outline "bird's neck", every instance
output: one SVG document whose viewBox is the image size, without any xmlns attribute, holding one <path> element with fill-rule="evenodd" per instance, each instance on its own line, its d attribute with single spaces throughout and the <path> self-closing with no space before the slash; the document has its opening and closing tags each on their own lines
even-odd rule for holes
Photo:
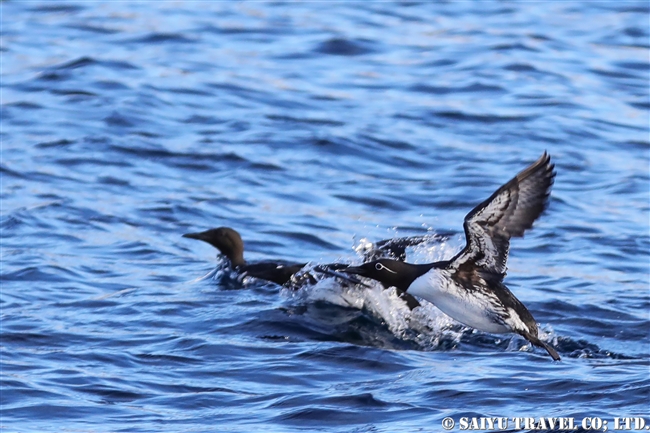
<svg viewBox="0 0 650 433">
<path fill-rule="evenodd" d="M 407 291 L 414 281 L 415 281 L 423 275 L 430 271 L 431 269 L 436 267 L 437 263 L 421 264 L 412 264 L 404 263 L 403 262 L 399 280 L 396 285 L 398 289 L 403 291 Z"/>
<path fill-rule="evenodd" d="M 243 256 L 243 252 L 234 252 L 231 257 L 229 257 L 230 260 L 233 267 L 235 267 L 244 266 L 246 263 Z"/>
</svg>

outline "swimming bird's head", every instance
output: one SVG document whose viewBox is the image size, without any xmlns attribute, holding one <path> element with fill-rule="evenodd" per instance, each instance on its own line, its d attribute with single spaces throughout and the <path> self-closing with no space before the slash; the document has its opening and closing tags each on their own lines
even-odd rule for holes
<svg viewBox="0 0 650 433">
<path fill-rule="evenodd" d="M 380 259 L 374 261 L 368 262 L 356 267 L 348 267 L 339 271 L 345 273 L 358 275 L 381 282 L 386 288 L 393 287 L 405 292 L 414 280 L 420 276 L 428 270 L 421 267 L 423 265 L 415 265 L 399 261 L 387 259 Z"/>
<path fill-rule="evenodd" d="M 183 234 L 183 237 L 200 240 L 210 244 L 216 248 L 231 261 L 233 266 L 245 265 L 245 261 L 243 256 L 244 246 L 243 241 L 239 233 L 234 229 L 227 227 L 218 227 L 203 232 Z"/>
</svg>

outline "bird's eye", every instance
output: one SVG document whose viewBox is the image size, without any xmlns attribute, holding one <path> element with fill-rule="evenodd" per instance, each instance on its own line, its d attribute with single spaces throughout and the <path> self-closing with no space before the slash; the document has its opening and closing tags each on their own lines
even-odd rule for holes
<svg viewBox="0 0 650 433">
<path fill-rule="evenodd" d="M 380 263 L 376 263 L 375 265 L 375 269 L 379 271 L 385 270 L 391 273 L 395 274 L 396 272 L 392 270 Z"/>
</svg>

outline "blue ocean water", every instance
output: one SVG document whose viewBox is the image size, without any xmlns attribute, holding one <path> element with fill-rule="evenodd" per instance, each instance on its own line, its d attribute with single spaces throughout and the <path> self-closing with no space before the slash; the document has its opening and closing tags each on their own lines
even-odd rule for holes
<svg viewBox="0 0 650 433">
<path fill-rule="evenodd" d="M 650 422 L 650 59 L 650 8 L 647 2 L 299 2 L 7 2 L 2 2 L 1 87 L 1 427 L 6 432 L 189 432 L 218 431 L 437 432 L 444 417 L 576 417 L 602 417 L 612 429 L 614 417 L 639 416 Z M 460 325 L 427 304 L 409 313 L 390 290 L 340 287 L 332 280 L 295 292 L 256 280 L 224 285 L 213 248 L 180 235 L 219 226 L 232 226 L 243 234 L 249 260 L 280 258 L 315 263 L 361 261 L 355 248 L 366 241 L 452 230 L 454 238 L 409 250 L 409 262 L 424 262 L 451 257 L 463 245 L 462 220 L 468 211 L 546 150 L 552 155 L 558 172 L 549 208 L 525 238 L 512 241 L 507 283 L 538 320 L 544 337 L 564 358 L 558 363 L 517 336 L 485 334 Z"/>
</svg>

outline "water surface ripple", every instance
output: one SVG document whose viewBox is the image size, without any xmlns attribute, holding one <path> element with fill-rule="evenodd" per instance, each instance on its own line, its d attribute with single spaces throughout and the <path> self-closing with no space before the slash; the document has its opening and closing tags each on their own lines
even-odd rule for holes
<svg viewBox="0 0 650 433">
<path fill-rule="evenodd" d="M 613 424 L 613 416 L 650 416 L 649 169 L 650 11 L 647 2 L 398 3 L 188 2 L 29 2 L 2 2 L 1 159 L 1 423 L 6 432 L 113 432 L 268 431 L 389 432 L 440 431 L 443 417 L 480 416 L 599 416 Z M 353 247 L 363 241 L 451 230 L 452 239 L 409 251 L 409 261 L 421 262 L 451 257 L 462 245 L 463 215 L 546 149 L 554 157 L 558 173 L 549 208 L 525 239 L 513 241 L 507 283 L 538 319 L 544 336 L 564 358 L 559 364 L 521 338 L 473 331 L 447 318 L 428 303 L 409 314 L 390 291 L 339 287 L 330 280 L 296 293 L 260 282 L 227 283 L 211 248 L 180 235 L 225 224 L 242 232 L 250 260 L 279 258 L 313 262 L 360 261 Z"/>
</svg>

